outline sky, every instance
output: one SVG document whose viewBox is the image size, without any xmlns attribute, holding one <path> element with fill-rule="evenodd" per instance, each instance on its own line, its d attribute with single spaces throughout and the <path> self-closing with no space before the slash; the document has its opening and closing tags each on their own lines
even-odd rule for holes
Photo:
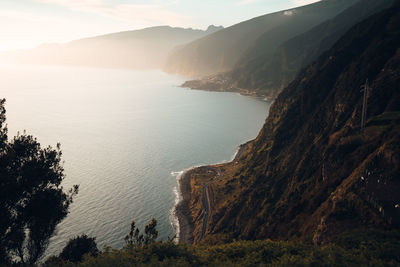
<svg viewBox="0 0 400 267">
<path fill-rule="evenodd" d="M 153 26 L 165 25 L 188 28 L 205 29 L 212 24 L 227 27 L 242 21 L 261 15 L 312 3 L 319 0 L 0 0 L 0 51 L 31 48 L 44 43 L 62 43 L 81 38 L 122 31 L 140 29 Z"/>
</svg>

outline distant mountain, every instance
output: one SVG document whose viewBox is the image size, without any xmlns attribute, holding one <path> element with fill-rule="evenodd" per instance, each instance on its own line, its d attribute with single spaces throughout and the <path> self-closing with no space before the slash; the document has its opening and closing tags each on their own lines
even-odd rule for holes
<svg viewBox="0 0 400 267">
<path fill-rule="evenodd" d="M 212 25 L 208 26 L 208 27 L 206 31 L 209 33 L 211 33 L 224 29 L 224 28 L 223 26 L 219 26 Z"/>
<path fill-rule="evenodd" d="M 162 26 L 147 28 L 141 30 L 127 31 L 82 39 L 63 44 L 46 44 L 31 50 L 19 51 L 4 54 L 2 55 L 20 62 L 29 63 L 51 64 L 74 65 L 106 67 L 139 68 L 162 68 L 167 56 L 175 46 L 181 45 L 215 32 L 222 28 L 211 25 L 206 31 L 180 28 L 174 28 L 167 26 Z"/>
<path fill-rule="evenodd" d="M 164 71 L 196 77 L 214 74 L 231 70 L 243 56 L 251 58 L 256 55 L 272 54 L 278 46 L 287 40 L 310 29 L 318 24 L 335 16 L 353 4 L 358 0 L 325 0 L 306 6 L 265 15 L 242 22 L 190 43 L 174 51 L 168 58 Z M 255 42 L 264 35 L 266 42 L 263 42 L 263 46 L 255 46 Z"/>
<path fill-rule="evenodd" d="M 302 70 L 292 83 L 282 91 L 271 107 L 269 115 L 257 138 L 244 146 L 241 153 L 233 162 L 195 169 L 185 176 L 183 189 L 190 194 L 183 197 L 191 212 L 187 219 L 193 222 L 194 243 L 215 243 L 233 240 L 250 239 L 291 239 L 322 244 L 337 242 L 347 236 L 346 246 L 351 246 L 353 241 L 363 239 L 371 246 L 378 235 L 367 237 L 370 231 L 400 231 L 400 38 L 400 1 L 396 1 L 396 5 L 355 25 L 330 49 L 324 53 L 312 64 Z M 203 226 L 205 195 L 208 200 L 207 225 Z M 360 124 L 365 110 L 365 128 Z M 368 91 L 360 91 L 368 84 Z"/>
<path fill-rule="evenodd" d="M 278 93 L 292 81 L 301 69 L 309 64 L 329 48 L 351 27 L 362 20 L 390 6 L 394 0 L 360 0 L 360 1 L 330 20 L 326 21 L 310 30 L 291 39 L 283 43 L 271 53 L 270 47 L 270 38 L 274 39 L 270 32 L 265 33 L 257 40 L 252 48 L 248 52 L 238 63 L 229 75 L 229 82 L 231 87 L 243 88 L 273 97 L 278 95 Z M 270 52 L 263 52 L 265 50 Z"/>
<path fill-rule="evenodd" d="M 252 95 L 261 95 L 273 99 L 293 80 L 300 70 L 309 64 L 324 52 L 330 48 L 344 33 L 354 25 L 367 17 L 388 7 L 393 3 L 393 0 L 383 0 L 379 1 L 369 0 L 361 0 L 356 3 L 333 18 L 323 22 L 306 32 L 298 35 L 284 42 L 275 49 L 273 53 L 264 53 L 262 47 L 267 48 L 272 37 L 270 32 L 263 34 L 239 61 L 231 71 L 206 77 L 199 80 L 188 81 L 182 86 L 197 89 L 219 91 L 232 91 Z"/>
</svg>

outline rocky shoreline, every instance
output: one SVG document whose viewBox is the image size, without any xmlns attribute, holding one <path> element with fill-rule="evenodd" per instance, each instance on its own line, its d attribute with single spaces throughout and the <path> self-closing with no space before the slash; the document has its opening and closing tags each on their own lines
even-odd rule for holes
<svg viewBox="0 0 400 267">
<path fill-rule="evenodd" d="M 229 92 L 238 93 L 241 95 L 255 97 L 260 98 L 266 101 L 272 101 L 276 99 L 276 95 L 269 95 L 263 94 L 258 91 L 241 88 L 236 87 L 230 84 L 228 79 L 224 78 L 220 78 L 219 76 L 214 76 L 196 80 L 190 80 L 183 83 L 181 87 L 185 88 L 189 88 L 193 90 L 197 90 L 217 92 Z"/>
<path fill-rule="evenodd" d="M 199 169 L 220 167 L 221 163 L 216 165 L 210 165 L 202 166 L 191 169 L 184 172 L 179 180 L 179 186 L 182 199 L 176 207 L 176 215 L 178 219 L 179 223 L 179 236 L 178 243 L 192 244 L 194 239 L 193 235 L 194 223 L 191 213 L 190 203 L 191 199 L 191 176 Z M 246 150 L 251 141 L 247 142 L 239 146 L 235 156 L 232 161 L 224 164 L 228 164 L 232 162 L 237 161 Z"/>
<path fill-rule="evenodd" d="M 191 191 L 190 182 L 190 174 L 192 170 L 184 172 L 179 182 L 180 193 L 183 199 L 177 204 L 176 209 L 176 215 L 178 219 L 179 223 L 179 236 L 178 243 L 193 244 L 193 230 L 194 226 L 190 210 L 190 195 Z"/>
</svg>

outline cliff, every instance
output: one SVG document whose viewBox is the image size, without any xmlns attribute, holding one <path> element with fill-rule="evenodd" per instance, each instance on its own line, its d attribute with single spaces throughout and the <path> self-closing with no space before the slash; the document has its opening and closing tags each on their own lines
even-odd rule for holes
<svg viewBox="0 0 400 267">
<path fill-rule="evenodd" d="M 280 240 L 297 239 L 318 244 L 335 241 L 340 234 L 357 230 L 368 231 L 368 229 L 399 230 L 400 224 L 400 156 L 400 27 L 400 8 L 398 4 L 352 27 L 334 46 L 301 72 L 293 82 L 278 96 L 262 129 L 257 138 L 248 144 L 248 149 L 235 161 L 225 165 L 209 166 L 214 171 L 209 174 L 202 169 L 192 171 L 189 178 L 191 182 L 191 205 L 194 228 L 194 243 L 215 243 L 237 239 L 260 239 L 271 238 Z M 360 128 L 364 99 L 360 88 L 368 78 L 370 88 L 365 129 Z M 201 191 L 208 184 L 208 197 L 211 204 L 204 237 L 201 232 L 204 214 Z"/>
</svg>

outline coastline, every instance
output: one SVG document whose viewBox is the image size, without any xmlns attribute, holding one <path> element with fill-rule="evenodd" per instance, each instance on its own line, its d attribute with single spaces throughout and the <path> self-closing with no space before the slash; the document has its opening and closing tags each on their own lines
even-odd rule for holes
<svg viewBox="0 0 400 267">
<path fill-rule="evenodd" d="M 182 173 L 180 179 L 178 180 L 178 184 L 179 188 L 178 193 L 181 199 L 175 208 L 175 215 L 178 221 L 177 238 L 177 243 L 193 244 L 193 230 L 194 226 L 190 210 L 190 189 L 191 191 L 190 182 L 190 174 L 191 170 L 187 170 Z"/>
<path fill-rule="evenodd" d="M 176 237 L 178 243 L 192 244 L 194 239 L 193 236 L 194 223 L 193 219 L 191 215 L 190 203 L 191 199 L 191 175 L 196 172 L 200 168 L 213 168 L 218 166 L 216 165 L 227 164 L 238 160 L 246 149 L 252 140 L 249 141 L 238 146 L 237 150 L 233 156 L 231 161 L 210 165 L 198 166 L 187 169 L 177 176 L 178 184 L 178 194 L 181 194 L 177 197 L 180 201 L 176 204 L 175 209 L 175 215 L 178 221 Z"/>
<path fill-rule="evenodd" d="M 226 84 L 227 80 L 225 78 L 222 82 L 219 80 L 214 80 L 217 78 L 213 76 L 211 77 L 205 78 L 198 80 L 190 80 L 183 83 L 180 87 L 195 90 L 214 92 L 226 92 L 237 93 L 243 96 L 254 97 L 267 101 L 271 102 L 275 100 L 278 94 L 272 94 L 268 95 L 260 92 L 243 88 L 234 87 L 234 86 Z"/>
</svg>

